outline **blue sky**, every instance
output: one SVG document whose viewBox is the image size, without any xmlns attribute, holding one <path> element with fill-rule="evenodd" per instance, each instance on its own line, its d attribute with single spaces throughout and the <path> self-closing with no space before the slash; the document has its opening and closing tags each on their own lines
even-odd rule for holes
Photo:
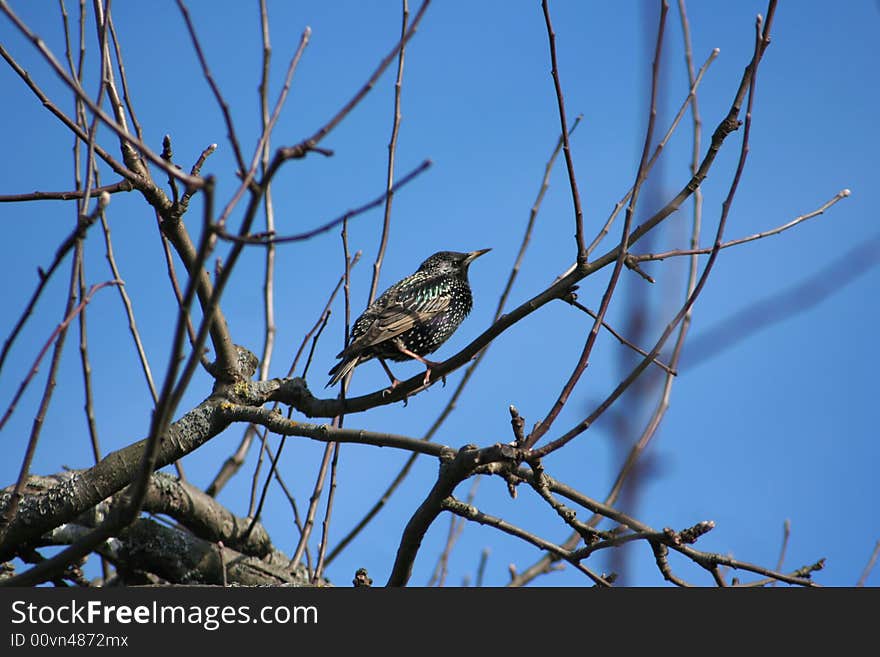
<svg viewBox="0 0 880 657">
<path fill-rule="evenodd" d="M 798 295 L 792 313 L 689 365 L 687 344 L 666 417 L 648 452 L 638 494 L 622 508 L 658 529 L 714 520 L 717 527 L 696 545 L 770 568 L 777 563 L 785 519 L 792 523 L 784 571 L 827 558 L 817 582 L 838 587 L 856 583 L 880 534 L 877 427 L 872 411 L 877 392 L 880 268 L 870 265 L 811 304 Z M 494 249 L 470 269 L 476 304 L 470 317 L 435 357 L 449 358 L 489 325 L 515 256 L 559 126 L 540 2 L 432 4 L 406 53 L 397 162 L 398 177 L 430 157 L 434 166 L 396 195 L 380 289 L 406 275 L 435 250 Z M 828 212 L 783 234 L 723 251 L 693 313 L 692 344 L 757 303 L 777 299 L 836 263 L 845 276 L 859 265 L 845 255 L 861 247 L 869 264 L 880 260 L 880 231 L 872 198 L 877 186 L 878 6 L 868 1 L 780 3 L 757 85 L 749 158 L 727 222 L 727 239 L 768 230 L 819 207 L 845 187 L 853 193 Z M 551 6 L 568 115 L 584 114 L 571 145 L 590 241 L 633 181 L 643 141 L 656 4 L 555 1 Z M 398 38 L 401 6 L 395 2 L 270 2 L 273 99 L 305 25 L 313 32 L 273 138 L 273 146 L 293 144 L 312 133 L 358 89 Z M 175 3 L 118 3 L 113 8 L 135 107 L 148 143 L 160 151 L 162 135 L 171 134 L 176 161 L 187 169 L 209 143 L 220 144 L 203 171 L 218 176 L 218 198 L 226 200 L 235 188 L 234 166 L 222 116 L 203 78 Z M 453 446 L 510 441 L 508 406 L 515 403 L 529 427 L 548 412 L 579 354 L 591 322 L 568 305 L 555 302 L 508 330 L 492 346 L 436 440 Z M 306 230 L 376 197 L 384 188 L 395 66 L 323 144 L 336 154 L 287 163 L 273 185 L 276 221 L 282 235 Z M 146 435 L 151 405 L 115 291 L 102 290 L 87 308 L 98 426 L 105 453 Z M 154 373 L 164 372 L 175 311 L 152 212 L 136 194 L 115 195 L 108 211 L 114 245 Z M 73 188 L 72 136 L 39 103 L 7 65 L 0 68 L 5 152 L 0 194 Z M 205 54 L 231 109 L 247 159 L 259 133 L 260 31 L 255 3 L 190 2 Z M 341 239 L 336 229 L 305 243 L 279 246 L 276 285 L 277 341 L 270 376 L 283 376 L 305 332 L 314 324 L 342 267 Z M 698 92 L 705 144 L 726 111 L 753 48 L 754 16 L 767 8 L 761 2 L 704 1 L 688 6 L 696 66 L 720 49 Z M 0 206 L 8 236 L 0 245 L 7 276 L 0 325 L 4 340 L 75 217 L 73 204 L 44 202 Z M 656 402 L 656 388 L 646 406 L 625 395 L 610 415 L 546 462 L 547 472 L 596 499 L 605 497 L 622 458 Z M 71 333 L 32 470 L 39 474 L 92 464 L 83 408 L 77 334 Z M 574 260 L 574 224 L 567 175 L 559 159 L 508 309 L 538 293 Z M 437 464 L 423 457 L 380 517 L 326 571 L 331 581 L 344 586 L 362 565 L 379 584 L 389 572 L 402 528 L 435 479 Z M 342 448 L 331 528 L 331 547 L 375 501 L 409 455 L 348 444 Z M 649 349 L 679 305 L 687 263 L 673 259 L 645 264 L 655 286 L 626 271 L 607 318 L 622 331 L 632 304 L 642 304 L 649 318 L 642 346 Z M 484 583 L 504 585 L 510 564 L 525 569 L 541 555 L 535 548 L 481 526 L 467 526 L 450 558 L 448 584 L 473 580 L 482 549 L 490 547 Z M 602 333 L 587 371 L 547 438 L 561 436 L 609 393 L 635 361 L 610 335 Z M 255 248 L 242 257 L 223 302 L 234 339 L 258 353 L 262 347 L 262 249 Z M 65 264 L 51 284 L 0 375 L 0 404 L 5 408 L 61 314 L 69 268 Z M 462 370 L 408 402 L 346 418 L 346 426 L 421 436 L 440 413 L 462 375 Z M 501 479 L 482 480 L 474 504 L 553 541 L 569 534 L 556 515 L 525 489 L 512 501 Z M 659 208 L 686 183 L 691 141 L 689 114 L 668 145 L 640 202 L 639 218 Z M 676 2 L 669 10 L 656 134 L 662 134 L 688 91 Z M 46 360 L 2 435 L 8 456 L 0 462 L 0 485 L 14 482 L 45 380 Z M 351 281 L 352 311 L 359 314 L 366 301 L 383 212 L 375 210 L 351 222 L 349 246 L 364 253 Z M 710 245 L 739 152 L 742 130 L 729 138 L 704 185 L 704 246 Z M 323 446 L 301 439 L 288 440 L 280 469 L 301 507 L 306 507 Z M 1 20 L 0 41 L 61 107 L 70 112 L 73 99 L 6 18 Z M 183 461 L 189 480 L 204 487 L 238 443 L 243 429 L 235 426 Z M 343 305 L 338 298 L 307 378 L 318 395 L 343 341 Z M 263 518 L 277 547 L 292 553 L 296 539 L 285 496 L 274 486 Z M 61 18 L 35 3 L 16 3 L 15 10 L 63 58 Z M 426 536 L 411 583 L 425 584 L 445 543 L 450 519 L 442 516 Z M 647 544 L 627 546 L 627 584 L 663 585 Z M 232 510 L 246 514 L 256 450 L 219 499 Z M 691 213 L 689 204 L 667 221 L 650 250 L 685 247 Z M 87 239 L 86 266 L 90 284 L 110 279 L 99 227 Z M 370 392 L 388 382 L 377 363 L 359 367 L 351 385 L 354 394 Z M 610 267 L 581 283 L 578 300 L 595 310 L 611 274 Z M 208 396 L 211 382 L 199 373 L 181 405 L 180 413 Z M 540 585 L 582 585 L 584 577 L 569 568 L 538 579 Z M 675 573 L 694 583 L 711 584 L 709 574 L 673 558 Z M 90 27 L 89 85 L 96 90 L 93 31 Z M 197 235 L 201 204 L 196 199 L 187 220 Z M 400 378 L 414 375 L 421 366 L 404 363 L 394 367 Z M 617 223 L 597 253 L 611 249 L 622 225 Z M 99 138 L 112 153 L 119 152 L 108 129 Z M 597 571 L 612 568 L 606 556 L 588 563 Z"/>
</svg>

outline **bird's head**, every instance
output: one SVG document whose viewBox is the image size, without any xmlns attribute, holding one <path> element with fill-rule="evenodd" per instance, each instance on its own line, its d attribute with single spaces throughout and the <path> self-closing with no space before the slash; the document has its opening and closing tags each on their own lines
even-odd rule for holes
<svg viewBox="0 0 880 657">
<path fill-rule="evenodd" d="M 469 252 L 440 251 L 434 254 L 425 260 L 419 267 L 419 271 L 427 271 L 435 273 L 466 273 L 469 265 L 475 259 L 491 250 L 490 248 Z"/>
</svg>

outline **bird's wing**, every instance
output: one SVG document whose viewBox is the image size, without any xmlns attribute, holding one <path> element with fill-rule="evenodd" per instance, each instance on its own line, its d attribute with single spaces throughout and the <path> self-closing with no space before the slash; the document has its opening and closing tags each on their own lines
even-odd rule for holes
<svg viewBox="0 0 880 657">
<path fill-rule="evenodd" d="M 392 339 L 404 333 L 418 324 L 426 322 L 449 307 L 451 299 L 449 295 L 439 295 L 417 302 L 411 298 L 405 303 L 399 300 L 393 301 L 386 305 L 376 317 L 367 330 L 357 339 L 351 343 L 346 351 L 354 352 Z"/>
</svg>

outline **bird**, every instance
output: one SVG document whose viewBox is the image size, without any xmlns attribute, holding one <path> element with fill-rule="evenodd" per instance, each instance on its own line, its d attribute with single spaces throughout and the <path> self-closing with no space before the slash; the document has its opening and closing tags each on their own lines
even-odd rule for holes
<svg viewBox="0 0 880 657">
<path fill-rule="evenodd" d="M 391 381 L 388 393 L 400 383 L 388 367 L 384 360 L 402 361 L 414 359 L 425 365 L 426 369 L 423 385 L 427 386 L 431 376 L 431 370 L 439 364 L 424 357 L 437 350 L 457 329 L 472 309 L 473 299 L 468 279 L 468 267 L 475 259 L 492 250 L 488 248 L 469 252 L 440 251 L 425 259 L 415 272 L 392 285 L 367 307 L 353 325 L 348 346 L 335 357 L 340 360 L 328 373 L 331 377 L 325 388 L 336 384 L 358 365 L 374 358 L 379 360 Z"/>
</svg>

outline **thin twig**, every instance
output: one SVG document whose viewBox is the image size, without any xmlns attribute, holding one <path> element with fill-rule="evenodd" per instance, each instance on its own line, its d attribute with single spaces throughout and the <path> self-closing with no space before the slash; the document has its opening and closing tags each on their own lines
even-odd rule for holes
<svg viewBox="0 0 880 657">
<path fill-rule="evenodd" d="M 95 13 L 95 25 L 100 46 L 102 87 L 106 90 L 115 119 L 128 135 L 129 131 L 125 110 L 115 82 L 109 46 L 110 37 L 109 22 L 109 0 L 92 0 Z M 100 95 L 96 100 L 95 105 L 99 107 L 102 103 Z M 97 124 L 99 117 L 95 116 L 93 120 Z"/>
<path fill-rule="evenodd" d="M 342 222 L 341 240 L 343 259 L 343 290 L 344 312 L 343 335 L 343 347 L 347 349 L 351 336 L 351 309 L 350 276 L 352 259 L 349 254 L 348 233 L 348 218 L 344 218 Z M 344 400 L 348 385 L 351 377 L 349 375 L 342 383 L 340 390 L 341 396 Z M 340 422 L 344 414 L 340 414 Z"/>
<path fill-rule="evenodd" d="M 287 376 L 292 376 L 296 368 L 298 361 L 308 342 L 319 329 L 325 324 L 330 313 L 333 302 L 340 289 L 342 289 L 346 280 L 346 274 L 343 273 L 328 297 L 327 301 L 316 322 L 312 328 L 305 334 L 301 343 L 295 354 L 294 358 L 288 371 Z M 357 251 L 352 258 L 348 270 L 349 276 L 351 270 L 359 260 L 362 254 L 362 251 Z"/>
<path fill-rule="evenodd" d="M 158 395 L 151 370 L 135 319 L 132 302 L 124 285 L 116 286 L 119 291 L 121 300 L 125 309 L 128 325 L 148 388 L 154 405 L 158 402 Z M 120 274 L 115 258 L 111 237 L 111 228 L 103 212 L 101 218 L 105 247 L 105 255 L 112 274 L 115 280 L 124 280 Z"/>
<path fill-rule="evenodd" d="M 843 189 L 832 198 L 814 211 L 801 215 L 790 221 L 773 229 L 722 243 L 719 248 L 724 249 L 775 235 L 785 231 L 805 221 L 820 215 L 833 205 L 852 194 L 849 189 Z M 685 250 L 675 250 L 653 254 L 632 255 L 631 258 L 639 262 L 655 260 L 662 260 L 670 257 L 700 255 L 704 255 L 712 252 L 712 247 L 706 248 L 693 248 Z"/>
<path fill-rule="evenodd" d="M 791 528 L 791 524 L 789 519 L 784 520 L 783 534 L 783 538 L 780 550 L 780 554 L 777 562 L 776 569 L 777 571 L 781 571 L 784 563 L 785 555 L 790 536 Z M 775 586 L 776 582 L 772 582 L 771 586 Z"/>
<path fill-rule="evenodd" d="M 322 333 L 328 322 L 331 312 L 328 307 L 322 315 L 318 329 L 313 338 L 307 359 L 303 369 L 302 378 L 306 380 L 308 372 L 316 347 L 318 341 Z"/>
<path fill-rule="evenodd" d="M 317 584 L 320 580 L 322 575 L 325 562 L 326 547 L 328 542 L 329 534 L 329 526 L 337 484 L 337 468 L 340 449 L 340 443 L 332 443 L 333 447 L 333 454 L 330 471 L 330 481 L 326 511 L 322 525 L 322 532 L 318 556 L 318 560 L 312 578 L 312 583 Z"/>
<path fill-rule="evenodd" d="M 880 540 L 878 540 L 875 545 L 867 564 L 856 584 L 857 587 L 864 587 L 867 579 L 874 567 L 880 553 Z"/>
<path fill-rule="evenodd" d="M 408 458 L 396 476 L 389 484 L 384 492 L 361 519 L 334 547 L 331 551 L 326 560 L 327 564 L 331 563 L 372 520 L 385 506 L 399 486 L 406 478 L 417 458 L 419 454 L 414 452 Z"/>
<path fill-rule="evenodd" d="M 111 13 L 108 7 L 107 16 L 107 24 L 110 30 L 111 38 L 113 42 L 117 66 L 122 86 L 123 96 L 127 110 L 138 137 L 143 141 L 143 134 L 142 129 L 135 112 L 128 87 L 126 72 L 122 56 L 121 46 L 117 37 L 116 32 Z"/>
<path fill-rule="evenodd" d="M 222 112 L 227 129 L 227 135 L 230 141 L 239 170 L 243 172 L 245 169 L 245 165 L 229 108 L 211 72 L 197 36 L 188 9 L 182 0 L 177 0 L 177 4 L 183 16 L 187 29 L 205 78 L 209 85 Z"/>
<path fill-rule="evenodd" d="M 303 524 L 299 515 L 298 506 L 294 497 L 285 483 L 280 473 L 276 469 L 275 478 L 282 491 L 290 504 L 292 511 L 295 525 L 301 535 L 303 531 Z M 311 571 L 311 553 L 307 545 L 305 551 L 306 566 L 308 571 Z M 273 458 L 271 448 L 267 445 L 267 452 L 271 458 Z"/>
<path fill-rule="evenodd" d="M 737 581 L 737 578 L 733 578 L 731 586 L 743 588 L 750 588 L 763 587 L 770 583 L 779 581 L 791 584 L 810 587 L 815 587 L 819 585 L 811 581 L 811 573 L 822 570 L 825 564 L 825 560 L 821 559 L 815 563 L 806 565 L 787 574 L 777 572 L 747 563 L 742 569 L 766 576 L 763 579 L 745 583 Z M 732 568 L 738 567 L 730 564 L 726 558 L 722 558 L 718 564 L 713 564 L 711 558 L 704 567 L 710 567 L 716 570 L 720 564 Z M 722 555 L 713 555 L 719 557 Z"/>
<path fill-rule="evenodd" d="M 266 248 L 263 286 L 264 330 L 263 350 L 260 359 L 259 380 L 267 380 L 275 342 L 276 333 L 274 299 L 275 281 L 275 257 L 276 251 L 273 244 Z M 260 0 L 260 21 L 262 40 L 262 56 L 261 78 L 259 90 L 262 133 L 266 135 L 261 155 L 261 166 L 264 175 L 269 165 L 270 135 L 268 134 L 270 122 L 268 98 L 269 74 L 272 49 L 271 50 L 268 10 L 265 0 Z M 264 211 L 267 233 L 275 233 L 275 221 L 271 185 L 267 184 L 265 192 Z"/>
<path fill-rule="evenodd" d="M 235 422 L 249 422 L 266 427 L 279 435 L 305 437 L 322 443 L 335 442 L 385 447 L 423 454 L 434 457 L 440 457 L 442 452 L 450 448 L 438 444 L 426 442 L 412 437 L 389 433 L 368 431 L 360 428 L 341 428 L 326 424 L 319 424 L 289 419 L 267 408 L 231 403 L 223 405 L 215 410 L 224 421 Z"/>
<path fill-rule="evenodd" d="M 7 202 L 20 202 L 44 200 L 77 200 L 83 198 L 85 192 L 82 190 L 70 190 L 72 191 L 54 192 L 47 192 L 37 191 L 29 193 L 21 194 L 0 195 L 0 203 Z M 90 195 L 97 196 L 105 192 L 109 194 L 132 191 L 134 188 L 130 180 L 122 180 L 112 184 L 93 188 Z"/>
<path fill-rule="evenodd" d="M 405 44 L 399 49 L 397 75 L 394 86 L 394 94 L 392 128 L 391 135 L 388 146 L 387 184 L 386 186 L 387 192 L 383 222 L 379 248 L 373 267 L 373 273 L 367 305 L 371 304 L 375 298 L 380 273 L 388 240 L 393 198 L 393 186 L 395 154 L 401 117 L 401 94 L 405 53 Z M 405 36 L 409 14 L 408 5 L 408 0 L 402 0 L 401 40 Z"/>
<path fill-rule="evenodd" d="M 178 308 L 182 307 L 183 303 L 183 292 L 180 287 L 175 268 L 170 242 L 166 236 L 160 234 L 166 266 L 166 270 Z M 195 345 L 196 341 L 196 334 L 191 317 L 187 316 L 186 323 L 187 336 L 191 345 Z M 161 221 L 158 216 L 157 214 L 157 221 Z"/>
<path fill-rule="evenodd" d="M 481 555 L 477 570 L 475 581 L 475 586 L 479 588 L 483 586 L 483 582 L 485 570 L 490 552 L 488 548 L 484 548 L 481 552 Z"/>
<path fill-rule="evenodd" d="M 84 307 L 79 314 L 79 327 L 80 339 L 79 344 L 80 358 L 83 376 L 83 383 L 85 400 L 84 407 L 94 462 L 100 462 L 101 452 L 94 410 L 94 400 L 92 384 L 92 370 L 88 352 L 88 346 L 86 312 Z M 87 293 L 84 268 L 80 265 L 78 273 L 79 298 L 84 299 Z"/>
<path fill-rule="evenodd" d="M 300 563 L 309 538 L 314 525 L 314 519 L 316 514 L 318 502 L 323 491 L 323 486 L 327 470 L 333 451 L 334 442 L 328 442 L 325 446 L 319 470 L 317 474 L 305 520 L 300 538 L 289 564 L 291 568 L 295 567 Z"/>
<path fill-rule="evenodd" d="M 516 258 L 503 291 L 499 299 L 494 318 L 495 322 L 500 317 L 518 275 L 528 247 L 536 220 L 545 195 L 549 187 L 551 174 L 556 160 L 567 139 L 560 135 L 557 144 L 545 165 L 544 174 L 536 197 L 530 209 L 529 216 L 521 244 Z M 577 115 L 567 136 L 571 137 L 583 118 L 583 115 Z"/>
<path fill-rule="evenodd" d="M 450 524 L 447 536 L 447 540 L 443 550 L 439 556 L 432 575 L 426 586 L 434 586 L 443 587 L 448 573 L 448 563 L 451 553 L 463 530 L 466 523 L 463 518 L 458 518 L 453 514 L 450 518 Z M 479 477 L 474 477 L 466 499 L 465 504 L 472 505 L 478 487 Z"/>
<path fill-rule="evenodd" d="M 622 336 L 603 320 L 601 325 L 618 340 L 622 344 L 637 352 L 643 356 L 648 356 L 648 353 Z M 575 300 L 565 299 L 568 303 L 594 318 L 598 317 L 596 313 Z M 651 361 L 670 375 L 675 376 L 676 372 L 668 365 L 656 358 Z"/>
<path fill-rule="evenodd" d="M 201 153 L 197 160 L 191 169 L 190 175 L 195 177 L 200 175 L 201 169 L 209 156 L 215 152 L 219 144 L 213 143 L 207 146 Z M 180 206 L 186 207 L 194 193 L 199 190 L 194 187 L 188 187 L 180 199 Z"/>
<path fill-rule="evenodd" d="M 171 240 L 163 231 L 163 219 L 158 210 L 155 214 L 166 264 L 166 269 L 178 307 L 183 307 L 183 293 L 180 287 L 175 268 L 174 261 L 171 251 Z M 217 144 L 210 144 L 202 152 L 191 170 L 191 175 L 198 176 L 205 161 L 217 148 Z M 191 317 L 187 314 L 186 321 L 186 328 L 191 347 L 196 345 L 196 332 Z M 179 203 L 181 207 L 188 205 L 190 197 L 198 190 L 189 187 L 182 195 Z M 202 354 L 201 361 L 203 366 L 207 366 L 207 358 Z M 180 255 L 182 250 L 177 248 Z"/>
<path fill-rule="evenodd" d="M 474 507 L 450 497 L 443 501 L 443 509 L 469 520 L 493 527 L 503 532 L 521 539 L 543 550 L 555 553 L 562 558 L 570 561 L 574 567 L 586 575 L 596 583 L 602 586 L 610 586 L 609 582 L 586 567 L 576 560 L 571 558 L 571 553 L 558 546 L 512 524 L 500 518 L 483 513 Z"/>
<path fill-rule="evenodd" d="M 575 234 L 578 264 L 586 264 L 587 257 L 583 233 L 583 213 L 568 136 L 568 130 L 564 98 L 557 65 L 556 38 L 550 17 L 548 0 L 542 0 L 542 7 L 548 38 L 551 62 L 551 75 L 553 79 L 558 108 L 563 144 L 563 152 L 565 157 L 575 216 Z"/>
<path fill-rule="evenodd" d="M 257 524 L 260 520 L 264 504 L 267 497 L 269 486 L 273 478 L 277 472 L 277 466 L 284 448 L 286 441 L 286 436 L 282 435 L 277 452 L 271 459 L 271 464 L 269 473 L 261 490 L 260 498 L 254 510 L 253 505 L 254 494 L 258 476 L 260 462 L 255 473 L 251 494 L 251 506 L 249 512 L 250 522 L 244 534 L 245 538 L 249 536 Z M 263 439 L 263 446 L 268 452 L 268 442 L 264 434 Z M 262 459 L 262 450 L 260 455 Z"/>
</svg>

